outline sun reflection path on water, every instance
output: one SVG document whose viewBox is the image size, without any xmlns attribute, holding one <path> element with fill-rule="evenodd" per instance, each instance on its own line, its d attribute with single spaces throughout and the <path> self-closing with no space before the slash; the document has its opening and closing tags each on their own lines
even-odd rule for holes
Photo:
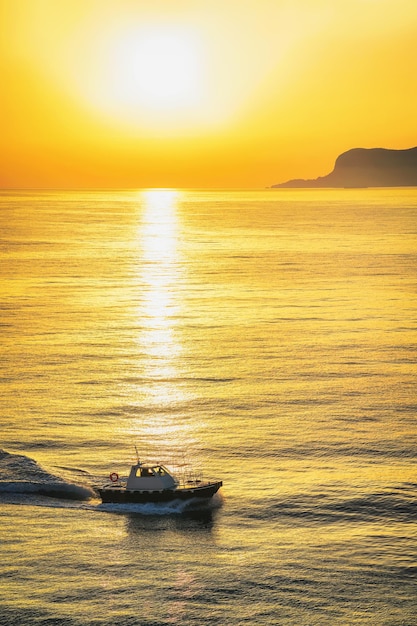
<svg viewBox="0 0 417 626">
<path fill-rule="evenodd" d="M 154 376 L 161 378 L 169 376 L 172 372 L 174 357 L 178 355 L 180 347 L 174 335 L 174 320 L 178 313 L 178 302 L 176 294 L 180 277 L 178 242 L 177 203 L 178 192 L 161 190 L 143 191 L 144 208 L 142 221 L 138 235 L 142 254 L 140 276 L 143 287 L 142 302 L 140 314 L 143 331 L 141 335 L 141 347 L 150 358 L 148 364 Z"/>
<path fill-rule="evenodd" d="M 189 396 L 177 381 L 180 375 L 179 364 L 182 351 L 178 325 L 181 313 L 181 290 L 184 279 L 184 268 L 179 247 L 179 225 L 178 207 L 180 192 L 173 190 L 148 190 L 141 193 L 142 215 L 137 234 L 139 260 L 136 279 L 141 290 L 139 306 L 137 312 L 139 331 L 137 339 L 141 357 L 141 368 L 145 384 L 140 388 L 141 400 L 152 413 L 152 419 L 145 420 L 138 418 L 136 425 L 140 440 L 157 446 L 161 449 L 172 449 L 188 439 L 186 426 L 177 420 L 181 405 Z"/>
</svg>

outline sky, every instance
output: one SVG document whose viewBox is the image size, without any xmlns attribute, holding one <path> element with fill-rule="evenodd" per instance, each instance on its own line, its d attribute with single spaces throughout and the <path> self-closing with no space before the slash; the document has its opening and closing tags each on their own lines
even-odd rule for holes
<svg viewBox="0 0 417 626">
<path fill-rule="evenodd" d="M 293 178 L 314 178 L 330 172 L 339 153 L 354 147 L 410 148 L 417 145 L 417 1 L 411 0 L 0 0 L 0 188 L 127 188 L 160 187 L 262 188 Z"/>
</svg>

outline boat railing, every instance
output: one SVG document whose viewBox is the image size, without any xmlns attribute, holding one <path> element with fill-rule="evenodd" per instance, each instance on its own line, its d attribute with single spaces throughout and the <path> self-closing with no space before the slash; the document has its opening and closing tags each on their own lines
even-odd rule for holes
<svg viewBox="0 0 417 626">
<path fill-rule="evenodd" d="M 203 482 L 203 474 L 201 471 L 190 469 L 183 469 L 178 471 L 178 470 L 174 473 L 178 486 L 182 487 L 186 487 L 192 485 L 197 486 Z"/>
</svg>

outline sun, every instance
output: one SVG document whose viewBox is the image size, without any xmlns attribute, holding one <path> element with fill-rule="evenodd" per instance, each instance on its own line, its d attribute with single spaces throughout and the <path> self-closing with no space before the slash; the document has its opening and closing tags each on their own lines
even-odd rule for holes
<svg viewBox="0 0 417 626">
<path fill-rule="evenodd" d="M 159 25 L 127 29 L 111 38 L 106 47 L 104 70 L 95 85 L 95 95 L 99 98 L 101 106 L 122 117 L 162 117 L 171 115 L 186 114 L 198 106 L 202 98 L 203 56 L 200 42 L 192 33 L 183 28 Z"/>
<path fill-rule="evenodd" d="M 139 102 L 148 106 L 158 108 L 169 108 L 187 105 L 194 100 L 198 92 L 199 75 L 197 54 L 193 42 L 183 34 L 172 30 L 156 29 L 150 29 L 143 34 L 127 38 L 119 44 L 115 59 L 119 76 L 119 95 L 127 101 Z"/>
</svg>

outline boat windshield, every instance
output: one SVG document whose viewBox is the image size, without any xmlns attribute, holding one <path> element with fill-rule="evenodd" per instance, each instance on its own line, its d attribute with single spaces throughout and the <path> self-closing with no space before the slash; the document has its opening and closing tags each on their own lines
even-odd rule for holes
<svg viewBox="0 0 417 626">
<path fill-rule="evenodd" d="M 157 466 L 159 467 L 154 468 L 156 474 L 160 475 L 161 476 L 169 475 L 168 471 L 162 466 Z"/>
<path fill-rule="evenodd" d="M 162 466 L 155 466 L 153 467 L 141 467 L 140 470 L 140 477 L 144 477 L 161 476 L 169 475 L 169 472 Z"/>
<path fill-rule="evenodd" d="M 154 476 L 154 472 L 153 468 L 143 467 L 140 470 L 140 476 L 143 477 L 150 477 Z"/>
</svg>

